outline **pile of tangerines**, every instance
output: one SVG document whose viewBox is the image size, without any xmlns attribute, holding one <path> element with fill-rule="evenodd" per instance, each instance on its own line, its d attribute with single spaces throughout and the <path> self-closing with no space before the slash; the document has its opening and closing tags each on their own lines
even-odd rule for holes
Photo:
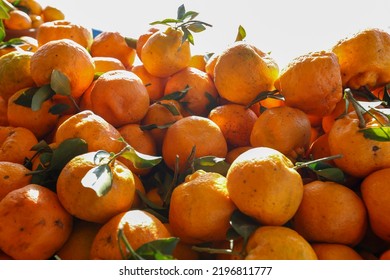
<svg viewBox="0 0 390 280">
<path fill-rule="evenodd" d="M 197 20 L 198 13 L 186 10 L 182 4 L 177 11 L 177 18 L 153 22 L 153 26 L 134 40 L 117 32 L 105 31 L 93 38 L 91 30 L 64 19 L 43 23 L 38 28 L 36 38 L 19 38 L 1 48 L 0 71 L 0 250 L 2 259 L 292 259 L 390 259 L 390 137 L 388 104 L 390 98 L 387 86 L 390 81 L 390 34 L 378 29 L 363 30 L 336 43 L 331 50 L 316 51 L 299 56 L 281 70 L 270 55 L 245 40 L 242 26 L 236 40 L 220 53 L 197 55 L 191 53 L 195 33 L 211 27 L 207 23 Z"/>
</svg>

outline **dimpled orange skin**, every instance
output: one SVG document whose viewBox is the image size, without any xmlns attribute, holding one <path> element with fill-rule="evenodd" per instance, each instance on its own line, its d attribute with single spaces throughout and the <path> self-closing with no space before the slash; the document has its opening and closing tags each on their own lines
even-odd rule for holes
<svg viewBox="0 0 390 280">
<path fill-rule="evenodd" d="M 269 108 L 259 116 L 253 126 L 250 136 L 250 144 L 255 147 L 263 146 L 275 149 L 284 154 L 292 160 L 296 159 L 300 156 L 304 155 L 308 149 L 310 144 L 311 128 L 310 122 L 306 114 L 299 109 L 287 106 Z"/>
<path fill-rule="evenodd" d="M 352 248 L 346 245 L 341 244 L 323 243 L 313 243 L 312 246 L 319 260 L 362 260 L 363 258 Z"/>
<path fill-rule="evenodd" d="M 338 243 L 353 246 L 357 245 L 363 239 L 367 226 L 367 212 L 364 204 L 361 198 L 351 189 L 343 185 L 329 181 L 320 181 L 316 180 L 304 185 L 304 191 L 301 203 L 292 220 L 293 228 L 295 230 L 307 240 L 311 242 Z"/>
<path fill-rule="evenodd" d="M 371 88 L 375 88 L 390 82 L 390 73 L 388 70 L 390 66 L 390 34 L 380 29 L 372 28 L 374 29 L 366 29 L 359 32 L 338 42 L 332 49 L 332 50 L 338 57 L 342 76 L 343 86 L 357 89 L 362 86 L 367 86 Z"/>
<path fill-rule="evenodd" d="M 187 176 L 184 182 L 174 189 L 172 195 L 170 202 L 170 209 L 169 216 L 170 226 L 174 235 L 180 238 L 184 243 L 195 244 L 206 242 L 225 240 L 227 232 L 230 226 L 230 218 L 236 207 L 230 199 L 226 186 L 226 178 L 218 173 L 207 172 L 199 170 Z"/>
<path fill-rule="evenodd" d="M 122 251 L 126 253 L 126 249 L 123 240 L 118 240 L 118 231 L 121 230 L 133 249 L 136 250 L 144 244 L 158 239 L 172 237 L 165 225 L 153 215 L 145 211 L 139 210 L 132 210 L 118 214 L 105 223 L 96 235 L 91 248 L 91 259 L 120 260 L 122 259 L 121 251 L 118 244 L 120 244 Z"/>
<path fill-rule="evenodd" d="M 182 41 L 183 32 L 179 29 L 177 30 L 169 27 L 164 31 L 157 31 L 150 36 L 143 46 L 141 52 L 141 56 L 144 66 L 149 73 L 155 76 L 165 78 L 170 76 L 188 66 L 190 62 L 191 56 L 190 46 L 187 40 L 183 42 Z"/>
<path fill-rule="evenodd" d="M 95 67 L 91 56 L 85 48 L 79 44 L 69 39 L 60 39 L 51 41 L 38 48 L 38 49 L 31 58 L 30 67 L 32 77 L 37 86 L 42 86 L 50 83 L 53 70 L 59 71 L 67 77 L 70 83 L 71 95 L 76 98 L 80 97 L 93 81 L 95 72 Z"/>
<path fill-rule="evenodd" d="M 84 110 L 67 118 L 57 129 L 55 135 L 55 142 L 60 143 L 66 139 L 75 138 L 80 138 L 85 140 L 88 145 L 88 151 L 93 151 L 104 150 L 116 153 L 122 149 L 123 145 L 119 140 L 121 137 L 120 133 L 109 123 L 99 116 L 88 110 Z"/>
<path fill-rule="evenodd" d="M 317 260 L 317 257 L 311 245 L 300 235 L 295 231 L 289 228 L 280 226 L 260 226 L 250 237 L 246 248 L 247 252 L 246 260 Z"/>
<path fill-rule="evenodd" d="M 275 82 L 276 89 L 284 96 L 286 105 L 300 109 L 308 114 L 318 116 L 324 116 L 330 114 L 342 97 L 342 81 L 337 56 L 331 52 L 321 51 L 319 52 L 312 52 L 298 57 L 291 61 L 281 72 L 278 78 Z"/>
<path fill-rule="evenodd" d="M 30 184 L 15 190 L 7 194 L 0 202 L 0 248 L 14 259 L 29 260 L 48 259 L 65 243 L 71 232 L 73 221 L 72 217 L 61 205 L 56 194 L 47 188 L 36 184 Z"/>
<path fill-rule="evenodd" d="M 237 42 L 220 54 L 216 62 L 214 69 L 214 82 L 220 96 L 234 103 L 245 105 L 249 104 L 258 94 L 264 91 L 268 91 L 274 89 L 274 82 L 280 72 L 277 64 L 271 57 L 254 46 L 244 42 Z"/>
<path fill-rule="evenodd" d="M 329 149 L 332 155 L 341 154 L 342 157 L 334 160 L 334 164 L 345 172 L 355 177 L 362 178 L 368 175 L 372 172 L 386 167 L 390 167 L 390 142 L 383 142 L 365 138 L 359 127 L 359 121 L 355 112 L 351 112 L 342 118 L 336 120 L 331 129 L 328 136 Z M 377 121 L 368 114 L 365 114 L 366 127 L 378 127 L 379 125 Z M 380 119 L 382 123 L 388 123 L 388 120 L 377 113 L 376 118 Z"/>
<path fill-rule="evenodd" d="M 27 174 L 31 171 L 21 164 L 5 161 L 0 161 L 0 200 L 6 196 L 10 191 L 23 187 L 27 185 L 31 182 L 31 176 Z"/>
<path fill-rule="evenodd" d="M 245 214 L 251 216 L 263 225 L 282 225 L 292 218 L 299 206 L 302 199 L 303 191 L 303 185 L 301 177 L 298 172 L 294 169 L 291 161 L 281 153 L 274 149 L 263 147 L 259 147 L 248 150 L 237 157 L 231 165 L 227 173 L 227 186 L 231 200 L 235 203 L 238 209 Z"/>
<path fill-rule="evenodd" d="M 390 168 L 385 168 L 380 170 L 376 171 L 365 177 L 361 185 L 361 191 L 363 200 L 367 208 L 369 219 L 370 225 L 374 233 L 385 241 L 390 242 L 390 223 L 389 219 L 390 211 L 390 192 L 389 188 L 390 176 Z"/>
<path fill-rule="evenodd" d="M 89 152 L 75 157 L 66 164 L 58 177 L 56 186 L 58 197 L 61 203 L 68 212 L 77 217 L 86 221 L 98 223 L 103 223 L 119 213 L 131 208 L 135 193 L 134 179 L 133 174 L 125 165 L 118 161 L 114 162 L 111 167 L 113 180 L 112 178 L 111 188 L 104 196 L 98 196 L 95 191 L 90 186 L 86 187 L 82 184 L 82 180 L 89 170 L 97 166 L 94 162 L 94 157 L 97 152 Z"/>
<path fill-rule="evenodd" d="M 176 159 L 178 155 L 179 170 L 184 171 L 186 166 L 187 160 L 195 146 L 195 157 L 212 156 L 224 158 L 226 155 L 228 150 L 226 141 L 219 127 L 212 121 L 210 119 L 198 116 L 189 116 L 178 120 L 167 129 L 163 142 L 162 151 L 163 161 L 173 170 L 175 169 Z"/>
</svg>

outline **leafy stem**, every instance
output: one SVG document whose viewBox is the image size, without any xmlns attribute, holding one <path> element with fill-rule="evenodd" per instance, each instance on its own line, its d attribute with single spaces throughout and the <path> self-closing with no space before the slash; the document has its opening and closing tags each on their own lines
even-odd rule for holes
<svg viewBox="0 0 390 280">
<path fill-rule="evenodd" d="M 176 30 L 181 29 L 183 32 L 182 44 L 186 41 L 186 40 L 194 46 L 194 41 L 193 37 L 192 32 L 198 33 L 204 31 L 208 27 L 212 27 L 212 25 L 205 22 L 204 21 L 194 20 L 199 14 L 194 11 L 186 11 L 184 4 L 182 4 L 177 11 L 177 19 L 169 18 L 159 21 L 155 21 L 149 24 L 152 25 L 160 24 L 169 26 Z"/>
</svg>

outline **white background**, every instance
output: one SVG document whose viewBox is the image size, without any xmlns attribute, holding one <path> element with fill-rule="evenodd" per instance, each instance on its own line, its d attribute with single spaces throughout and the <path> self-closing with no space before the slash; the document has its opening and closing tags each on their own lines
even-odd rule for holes
<svg viewBox="0 0 390 280">
<path fill-rule="evenodd" d="M 299 55 L 312 51 L 326 50 L 330 48 L 339 40 L 364 28 L 375 27 L 390 31 L 390 0 L 358 0 L 354 1 L 334 0 L 261 0 L 255 1 L 245 0 L 231 1 L 199 0 L 195 1 L 179 0 L 98 0 L 94 1 L 86 0 L 40 0 L 40 4 L 55 6 L 63 10 L 67 18 L 80 24 L 102 30 L 118 31 L 127 36 L 136 38 L 150 27 L 148 23 L 170 17 L 176 18 L 177 8 L 183 3 L 187 10 L 199 12 L 198 19 L 214 25 L 202 33 L 195 34 L 195 45 L 192 49 L 192 53 L 219 52 L 225 48 L 234 41 L 238 26 L 242 25 L 247 31 L 246 41 L 252 43 L 264 52 L 271 52 L 271 56 L 276 60 L 280 68 L 284 67 L 290 60 Z"/>
</svg>

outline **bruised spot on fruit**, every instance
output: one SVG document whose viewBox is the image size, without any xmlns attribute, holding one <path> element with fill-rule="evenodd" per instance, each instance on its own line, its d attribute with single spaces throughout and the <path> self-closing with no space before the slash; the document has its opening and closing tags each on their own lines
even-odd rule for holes
<svg viewBox="0 0 390 280">
<path fill-rule="evenodd" d="M 64 225 L 62 221 L 58 219 L 59 220 L 55 220 L 54 224 L 56 224 L 54 225 L 61 228 L 61 230 L 64 226 Z"/>
<path fill-rule="evenodd" d="M 24 227 L 20 227 L 19 230 L 19 231 L 23 232 L 24 231 Z"/>
<path fill-rule="evenodd" d="M 6 180 L 10 178 L 10 176 L 8 175 L 6 175 L 2 178 Z"/>
<path fill-rule="evenodd" d="M 374 153 L 380 149 L 381 148 L 375 145 L 372 147 L 372 150 Z"/>
<path fill-rule="evenodd" d="M 111 242 L 112 244 L 112 238 L 110 234 L 106 239 L 106 243 L 110 244 Z"/>
</svg>

